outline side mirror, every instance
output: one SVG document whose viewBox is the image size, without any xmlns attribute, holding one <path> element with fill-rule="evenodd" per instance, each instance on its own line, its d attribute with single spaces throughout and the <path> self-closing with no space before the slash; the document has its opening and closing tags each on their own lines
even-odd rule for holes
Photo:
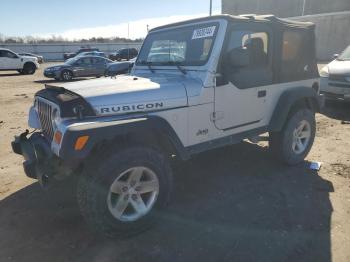
<svg viewBox="0 0 350 262">
<path fill-rule="evenodd" d="M 333 57 L 333 59 L 337 59 L 339 56 L 339 54 L 334 54 Z"/>
<path fill-rule="evenodd" d="M 247 49 L 237 48 L 235 48 L 228 53 L 228 57 L 230 66 L 235 67 L 244 67 L 249 66 L 250 62 L 250 60 L 249 53 Z"/>
</svg>

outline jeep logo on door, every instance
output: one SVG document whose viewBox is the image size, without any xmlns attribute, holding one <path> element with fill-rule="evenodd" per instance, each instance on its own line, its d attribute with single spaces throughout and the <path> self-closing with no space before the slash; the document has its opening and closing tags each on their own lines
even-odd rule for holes
<svg viewBox="0 0 350 262">
<path fill-rule="evenodd" d="M 163 108 L 164 106 L 163 102 L 157 102 L 153 103 L 138 104 L 126 105 L 120 105 L 105 107 L 101 107 L 99 110 L 101 114 L 114 114 L 127 113 L 134 112 L 147 111 L 159 109 Z"/>
</svg>

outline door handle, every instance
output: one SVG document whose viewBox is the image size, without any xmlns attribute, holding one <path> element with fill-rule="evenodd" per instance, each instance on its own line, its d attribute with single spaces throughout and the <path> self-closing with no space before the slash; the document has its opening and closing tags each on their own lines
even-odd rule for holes
<svg viewBox="0 0 350 262">
<path fill-rule="evenodd" d="M 266 97 L 267 92 L 265 91 L 267 90 L 261 90 L 259 91 L 258 92 L 258 98 Z"/>
</svg>

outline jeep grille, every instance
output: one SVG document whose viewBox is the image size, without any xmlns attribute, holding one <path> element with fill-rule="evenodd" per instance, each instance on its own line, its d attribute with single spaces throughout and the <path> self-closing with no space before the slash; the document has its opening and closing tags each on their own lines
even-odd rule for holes
<svg viewBox="0 0 350 262">
<path fill-rule="evenodd" d="M 50 102 L 44 99 L 37 97 L 36 100 L 36 106 L 38 113 L 42 131 L 46 138 L 47 138 L 51 141 L 53 139 L 54 131 L 52 123 L 52 115 L 53 107 Z"/>
</svg>

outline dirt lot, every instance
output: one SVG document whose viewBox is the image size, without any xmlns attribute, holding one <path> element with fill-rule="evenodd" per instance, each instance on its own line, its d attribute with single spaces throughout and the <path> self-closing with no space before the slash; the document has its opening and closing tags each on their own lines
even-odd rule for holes
<svg viewBox="0 0 350 262">
<path fill-rule="evenodd" d="M 291 168 L 280 165 L 271 158 L 265 144 L 256 145 L 245 143 L 203 154 L 187 163 L 175 164 L 176 187 L 173 203 L 165 214 L 165 222 L 139 236 L 121 241 L 113 241 L 91 234 L 78 211 L 74 197 L 74 187 L 64 184 L 50 192 L 43 192 L 35 181 L 25 177 L 21 164 L 23 159 L 11 152 L 10 141 L 27 127 L 27 111 L 33 100 L 33 95 L 47 83 L 40 70 L 34 76 L 23 76 L 10 72 L 0 72 L 0 261 L 212 261 L 299 261 L 350 261 L 350 123 L 350 105 L 334 103 L 329 104 L 322 114 L 317 115 L 318 131 L 314 147 L 307 160 L 324 162 L 319 173 L 309 170 L 307 162 L 300 166 Z"/>
</svg>

